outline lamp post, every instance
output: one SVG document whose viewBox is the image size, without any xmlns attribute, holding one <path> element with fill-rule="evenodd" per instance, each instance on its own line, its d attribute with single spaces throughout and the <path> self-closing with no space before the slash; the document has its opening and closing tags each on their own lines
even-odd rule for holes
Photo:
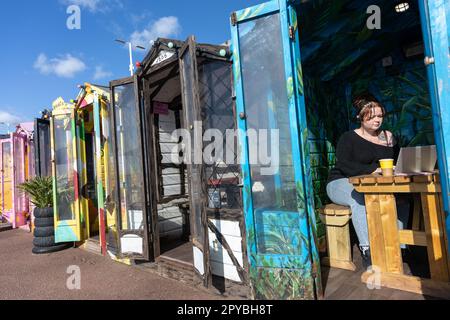
<svg viewBox="0 0 450 320">
<path fill-rule="evenodd" d="M 132 53 L 133 46 L 131 42 L 122 40 L 120 39 L 116 39 L 115 41 L 120 43 L 123 44 L 128 44 L 129 52 L 129 57 L 130 61 L 129 70 L 132 77 L 134 74 L 134 69 Z M 136 45 L 134 47 L 139 49 L 146 50 L 144 47 Z"/>
</svg>

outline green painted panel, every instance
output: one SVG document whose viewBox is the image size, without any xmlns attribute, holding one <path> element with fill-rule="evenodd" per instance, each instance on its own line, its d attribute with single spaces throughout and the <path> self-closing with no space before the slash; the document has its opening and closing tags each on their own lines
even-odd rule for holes
<svg viewBox="0 0 450 320">
<path fill-rule="evenodd" d="M 301 297 L 304 299 L 314 299 L 314 288 L 310 271 L 304 271 L 297 269 L 286 269 L 264 268 L 258 268 L 250 275 L 255 285 L 255 299 L 274 300 L 293 300 Z"/>
</svg>

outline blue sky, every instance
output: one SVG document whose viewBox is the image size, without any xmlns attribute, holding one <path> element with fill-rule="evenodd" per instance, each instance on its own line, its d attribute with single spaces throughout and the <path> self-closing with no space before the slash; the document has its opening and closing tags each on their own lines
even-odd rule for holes
<svg viewBox="0 0 450 320">
<path fill-rule="evenodd" d="M 13 125 L 21 121 L 32 121 L 45 108 L 50 108 L 53 101 L 60 96 L 67 100 L 73 99 L 78 92 L 77 85 L 86 82 L 90 82 L 107 85 L 112 80 L 128 76 L 128 51 L 113 40 L 119 38 L 127 40 L 131 39 L 149 49 L 151 40 L 159 36 L 184 40 L 191 34 L 195 35 L 200 43 L 221 44 L 230 38 L 229 16 L 231 12 L 263 2 L 263 0 L 192 0 L 188 1 L 124 0 L 15 0 L 17 1 L 0 1 L 0 122 L 7 122 Z M 71 30 L 67 29 L 67 21 L 70 15 L 66 12 L 68 7 L 74 4 L 81 8 L 81 30 Z M 134 51 L 134 61 L 143 59 L 145 51 Z M 0 125 L 1 133 L 8 129 L 5 125 Z"/>
</svg>

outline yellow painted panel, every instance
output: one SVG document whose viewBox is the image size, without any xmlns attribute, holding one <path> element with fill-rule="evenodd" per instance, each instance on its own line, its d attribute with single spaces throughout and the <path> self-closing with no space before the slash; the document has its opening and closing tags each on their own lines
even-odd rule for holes
<svg viewBox="0 0 450 320">
<path fill-rule="evenodd" d="M 12 185 L 11 181 L 4 181 L 4 195 L 3 193 L 4 199 L 4 211 L 11 211 L 13 206 L 12 189 Z"/>
</svg>

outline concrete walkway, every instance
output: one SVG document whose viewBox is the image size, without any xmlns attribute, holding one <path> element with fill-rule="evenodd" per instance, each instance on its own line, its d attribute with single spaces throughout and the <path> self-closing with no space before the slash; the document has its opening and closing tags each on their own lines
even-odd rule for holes
<svg viewBox="0 0 450 320">
<path fill-rule="evenodd" d="M 40 255 L 31 254 L 33 238 L 31 234 L 21 230 L 12 230 L 10 231 L 0 232 L 0 301 L 13 299 L 28 300 L 60 300 L 109 300 L 113 299 L 122 300 L 210 300 L 222 299 L 220 296 L 197 290 L 174 280 L 162 278 L 155 274 L 115 262 L 110 259 L 87 252 L 81 249 L 70 249 L 56 253 Z M 78 266 L 81 273 L 81 290 L 71 290 L 67 289 L 67 283 L 72 274 L 66 273 L 70 266 Z"/>
</svg>

